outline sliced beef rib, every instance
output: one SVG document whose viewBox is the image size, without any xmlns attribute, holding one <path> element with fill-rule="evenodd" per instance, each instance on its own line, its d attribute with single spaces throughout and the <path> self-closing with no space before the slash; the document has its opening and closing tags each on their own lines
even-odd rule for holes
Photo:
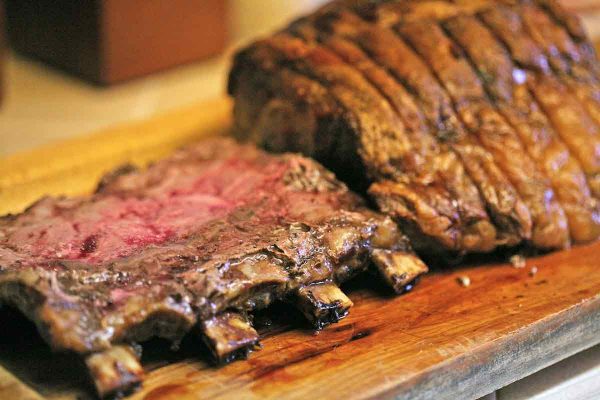
<svg viewBox="0 0 600 400">
<path fill-rule="evenodd" d="M 43 198 L 21 214 L 0 218 L 0 301 L 16 306 L 32 319 L 53 349 L 79 352 L 87 356 L 86 362 L 101 395 L 118 392 L 139 381 L 142 371 L 137 360 L 138 351 L 127 344 L 158 336 L 177 342 L 194 326 L 198 326 L 217 359 L 226 361 L 244 355 L 258 343 L 258 336 L 244 315 L 277 299 L 294 303 L 318 329 L 345 316 L 352 303 L 336 285 L 371 266 L 399 293 L 428 268 L 412 253 L 408 242 L 391 219 L 366 209 L 361 199 L 316 162 L 294 154 L 270 155 L 250 145 L 241 145 L 225 138 L 203 141 L 141 171 L 126 167 L 106 176 L 94 195 L 74 198 Z"/>
</svg>

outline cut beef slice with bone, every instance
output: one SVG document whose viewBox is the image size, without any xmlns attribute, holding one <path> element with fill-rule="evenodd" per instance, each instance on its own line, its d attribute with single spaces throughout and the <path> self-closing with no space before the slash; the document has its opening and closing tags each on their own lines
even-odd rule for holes
<svg viewBox="0 0 600 400">
<path fill-rule="evenodd" d="M 246 314 L 280 299 L 294 304 L 319 328 L 344 317 L 352 303 L 336 285 L 371 266 L 399 293 L 428 268 L 412 253 L 408 242 L 391 219 L 366 209 L 361 199 L 316 162 L 294 154 L 270 155 L 250 145 L 241 145 L 224 138 L 204 141 L 182 150 L 144 170 L 122 169 L 105 177 L 94 195 L 71 198 L 43 198 L 21 214 L 5 216 L 0 221 L 0 302 L 16 306 L 34 321 L 43 337 L 54 349 L 82 353 L 101 396 L 119 392 L 140 381 L 142 373 L 136 350 L 129 345 L 157 335 L 177 343 L 191 328 L 198 326 L 216 359 L 225 361 L 244 356 L 259 342 Z"/>
<path fill-rule="evenodd" d="M 509 0 L 401 1 L 342 0 L 333 2 L 296 21 L 272 37 L 260 40 L 239 52 L 230 75 L 229 93 L 236 99 L 236 127 L 245 123 L 237 115 L 259 122 L 248 138 L 248 130 L 237 129 L 240 138 L 250 139 L 279 151 L 292 147 L 317 158 L 341 176 L 348 169 L 359 175 L 379 209 L 391 216 L 413 236 L 418 249 L 431 253 L 446 251 L 464 253 L 493 250 L 498 246 L 526 243 L 542 250 L 559 249 L 598 238 L 597 202 L 600 187 L 595 162 L 597 128 L 590 109 L 591 89 L 584 93 L 581 82 L 596 82 L 597 61 L 575 19 L 552 1 Z M 569 49 L 568 68 L 561 76 L 525 27 L 516 36 L 525 38 L 520 43 L 508 43 L 487 18 L 489 14 L 516 13 L 533 9 L 563 34 L 550 40 L 562 40 L 558 48 Z M 467 17 L 488 33 L 492 50 L 475 55 L 479 48 L 451 35 L 449 22 Z M 480 66 L 493 64 L 495 59 L 503 61 L 498 68 L 511 68 L 511 82 L 487 82 Z M 410 180 L 424 169 L 439 182 L 437 195 L 422 190 Z M 317 85 L 327 99 L 328 106 L 294 84 L 298 79 Z M 414 164 L 390 162 L 399 159 L 391 155 L 399 144 L 405 153 L 419 152 Z M 473 215 L 479 215 L 478 224 L 490 223 L 490 230 L 469 230 Z M 249 96 L 263 87 L 270 89 L 258 105 Z M 546 65 L 543 70 L 523 64 L 520 59 L 530 57 Z M 311 124 L 290 124 L 310 114 Z M 329 144 L 310 148 L 303 144 L 316 142 Z M 339 148 L 346 149 L 350 157 L 339 157 Z M 446 157 L 452 163 L 435 164 Z M 470 189 L 457 195 L 457 188 Z M 346 91 L 342 99 L 339 86 Z"/>
</svg>

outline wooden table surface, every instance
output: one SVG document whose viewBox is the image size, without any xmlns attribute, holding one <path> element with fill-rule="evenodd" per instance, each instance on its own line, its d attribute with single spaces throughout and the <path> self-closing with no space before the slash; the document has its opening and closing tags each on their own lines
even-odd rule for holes
<svg viewBox="0 0 600 400">
<path fill-rule="evenodd" d="M 248 360 L 217 369 L 210 365 L 200 338 L 190 335 L 179 352 L 171 353 L 164 342 L 156 341 L 146 344 L 144 361 L 147 377 L 142 389 L 130 398 L 139 400 L 224 398 L 377 398 L 455 399 L 481 396 L 600 342 L 600 243 L 527 260 L 526 268 L 517 269 L 503 260 L 431 273 L 410 293 L 395 298 L 367 276 L 350 283 L 345 289 L 355 304 L 348 318 L 315 335 L 295 313 L 281 307 L 262 313 L 256 322 L 262 335 L 263 349 L 252 354 Z M 164 155 L 176 147 L 206 135 L 226 132 L 229 125 L 230 103 L 221 100 L 196 105 L 179 112 L 0 160 L 0 170 L 10 172 L 0 175 L 0 214 L 17 211 L 44 194 L 75 194 L 90 191 L 101 174 L 113 167 L 127 161 L 143 164 Z M 30 325 L 9 310 L 0 314 L 0 398 L 35 398 L 68 399 L 89 397 L 91 392 L 77 358 L 52 355 Z M 463 288 L 457 281 L 458 276 L 469 276 L 472 285 Z"/>
</svg>

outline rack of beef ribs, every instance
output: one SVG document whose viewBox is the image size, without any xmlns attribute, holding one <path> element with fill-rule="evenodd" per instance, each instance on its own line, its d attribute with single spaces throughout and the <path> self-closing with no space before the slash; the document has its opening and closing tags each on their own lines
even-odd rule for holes
<svg viewBox="0 0 600 400">
<path fill-rule="evenodd" d="M 21 214 L 0 218 L 0 302 L 14 305 L 36 324 L 42 336 L 56 350 L 82 353 L 100 396 L 122 393 L 142 380 L 138 343 L 156 335 L 177 344 L 190 329 L 198 327 L 216 360 L 224 362 L 243 357 L 258 344 L 258 335 L 251 325 L 249 313 L 278 299 L 296 305 L 314 326 L 319 329 L 346 316 L 352 303 L 337 285 L 371 266 L 399 294 L 428 268 L 414 255 L 407 240 L 390 218 L 366 209 L 361 199 L 315 161 L 294 154 L 270 155 L 250 145 L 241 145 L 228 138 L 205 140 L 141 171 L 125 167 L 105 177 L 94 195 L 70 198 L 43 198 Z"/>
<path fill-rule="evenodd" d="M 235 133 L 239 138 L 254 141 L 275 151 L 293 149 L 314 157 L 349 183 L 361 182 L 354 187 L 369 194 L 380 210 L 391 216 L 410 237 L 419 252 L 442 255 L 489 252 L 501 247 L 524 244 L 542 250 L 560 249 L 599 238 L 598 198 L 600 194 L 599 153 L 600 78 L 596 56 L 578 20 L 553 0 L 384 0 L 337 0 L 291 23 L 288 27 L 241 50 L 236 56 L 227 87 L 235 102 Z M 259 102 L 252 102 L 251 93 L 261 93 Z"/>
</svg>

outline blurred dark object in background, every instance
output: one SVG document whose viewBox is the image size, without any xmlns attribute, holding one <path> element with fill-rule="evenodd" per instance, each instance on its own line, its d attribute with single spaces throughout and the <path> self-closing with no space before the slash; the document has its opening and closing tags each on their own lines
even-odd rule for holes
<svg viewBox="0 0 600 400">
<path fill-rule="evenodd" d="M 223 49 L 226 41 L 226 0 L 5 0 L 9 44 L 18 51 L 46 62 L 99 84 L 111 84 L 219 54 Z"/>
</svg>

